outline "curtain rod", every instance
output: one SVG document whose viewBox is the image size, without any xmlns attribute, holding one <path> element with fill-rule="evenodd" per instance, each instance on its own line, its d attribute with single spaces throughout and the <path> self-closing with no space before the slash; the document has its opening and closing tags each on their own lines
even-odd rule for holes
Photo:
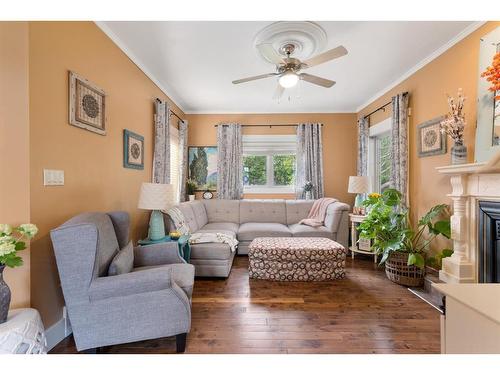
<svg viewBox="0 0 500 375">
<path fill-rule="evenodd" d="M 392 100 L 391 102 L 389 102 L 379 107 L 373 111 L 368 114 L 364 116 L 364 118 L 368 118 L 369 117 L 375 113 L 381 110 L 383 110 L 385 113 L 385 107 L 386 107 L 390 104 L 392 104 Z"/>
<path fill-rule="evenodd" d="M 179 120 L 184 121 L 179 115 L 174 112 L 175 111 L 170 110 L 170 116 L 172 115 L 178 118 Z M 156 98 L 156 102 L 157 101 L 161 103 L 161 100 L 158 98 Z"/>
<path fill-rule="evenodd" d="M 297 124 L 243 124 L 240 126 L 245 127 L 270 127 L 268 128 L 275 127 L 295 127 L 299 125 Z M 220 124 L 216 124 L 215 127 L 218 127 L 219 125 Z M 324 124 L 320 124 L 321 128 L 323 125 Z"/>
</svg>

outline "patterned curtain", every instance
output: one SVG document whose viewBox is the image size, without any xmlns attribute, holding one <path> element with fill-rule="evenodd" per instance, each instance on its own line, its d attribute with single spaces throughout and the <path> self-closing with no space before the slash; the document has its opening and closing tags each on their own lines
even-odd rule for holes
<svg viewBox="0 0 500 375">
<path fill-rule="evenodd" d="M 170 184 L 170 139 L 169 120 L 170 108 L 168 103 L 157 100 L 155 102 L 155 113 L 154 117 L 155 135 L 154 147 L 153 168 L 153 175 L 152 182 L 157 183 Z"/>
<path fill-rule="evenodd" d="M 218 199 L 241 199 L 243 192 L 243 159 L 242 136 L 241 124 L 220 124 L 217 128 L 218 161 L 217 170 L 217 189 Z"/>
<path fill-rule="evenodd" d="M 188 124 L 187 120 L 182 120 L 184 121 L 179 121 L 179 139 L 180 161 L 181 161 L 180 168 L 180 173 L 179 177 L 180 181 L 180 202 L 184 202 L 186 199 L 186 186 L 188 171 Z"/>
<path fill-rule="evenodd" d="M 364 117 L 363 117 L 358 120 L 358 147 L 357 170 L 357 176 L 368 176 L 368 151 L 369 129 L 369 119 Z"/>
<path fill-rule="evenodd" d="M 392 150 L 391 152 L 392 160 L 391 181 L 392 187 L 398 190 L 402 193 L 402 202 L 408 203 L 408 118 L 409 94 L 406 92 L 392 97 Z"/>
<path fill-rule="evenodd" d="M 299 199 L 317 199 L 324 196 L 323 177 L 322 139 L 322 125 L 317 123 L 313 124 L 299 124 L 297 127 L 297 160 L 296 183 L 296 197 Z M 306 182 L 312 182 L 312 189 L 311 193 L 305 193 L 304 188 Z"/>
</svg>

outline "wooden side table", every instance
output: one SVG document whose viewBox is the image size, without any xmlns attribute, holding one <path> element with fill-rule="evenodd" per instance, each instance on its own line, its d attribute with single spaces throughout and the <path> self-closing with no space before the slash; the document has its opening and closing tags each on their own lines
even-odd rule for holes
<svg viewBox="0 0 500 375">
<path fill-rule="evenodd" d="M 351 225 L 351 234 L 352 244 L 349 248 L 353 260 L 356 252 L 357 253 L 368 255 L 372 255 L 374 258 L 374 263 L 377 263 L 377 254 L 373 251 L 369 249 L 360 249 L 358 243 L 358 236 L 357 225 L 363 221 L 366 217 L 366 215 L 349 214 Z"/>
<path fill-rule="evenodd" d="M 10 310 L 6 323 L 0 324 L 0 353 L 21 354 L 45 354 L 47 350 L 43 323 L 37 310 L 30 308 L 16 309 Z"/>
</svg>

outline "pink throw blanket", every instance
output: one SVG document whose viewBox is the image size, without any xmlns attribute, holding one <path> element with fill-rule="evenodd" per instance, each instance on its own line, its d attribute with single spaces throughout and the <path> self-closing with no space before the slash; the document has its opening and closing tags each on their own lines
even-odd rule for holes
<svg viewBox="0 0 500 375">
<path fill-rule="evenodd" d="M 299 223 L 313 227 L 318 227 L 324 225 L 326 215 L 328 206 L 333 203 L 337 202 L 337 199 L 331 198 L 320 198 L 314 202 L 312 207 L 306 219 L 302 219 Z"/>
</svg>

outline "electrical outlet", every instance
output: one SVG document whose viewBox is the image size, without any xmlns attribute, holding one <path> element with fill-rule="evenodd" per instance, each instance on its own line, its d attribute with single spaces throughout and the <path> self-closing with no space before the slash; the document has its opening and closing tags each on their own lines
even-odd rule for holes
<svg viewBox="0 0 500 375">
<path fill-rule="evenodd" d="M 64 171 L 62 170 L 57 170 L 43 169 L 44 186 L 60 186 L 64 185 Z"/>
</svg>

